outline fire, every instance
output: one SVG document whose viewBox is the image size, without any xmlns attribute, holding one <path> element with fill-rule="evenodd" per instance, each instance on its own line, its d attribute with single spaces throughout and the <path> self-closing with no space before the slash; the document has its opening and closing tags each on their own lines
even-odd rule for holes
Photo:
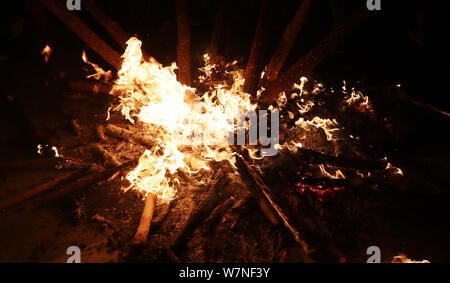
<svg viewBox="0 0 450 283">
<path fill-rule="evenodd" d="M 322 129 L 325 133 L 328 141 L 332 141 L 336 139 L 332 136 L 334 132 L 339 131 L 339 127 L 337 129 L 338 123 L 334 118 L 333 120 L 320 118 L 321 117 L 314 117 L 312 120 L 308 121 L 303 119 L 305 118 L 301 118 L 295 122 L 296 125 L 302 128 L 307 131 L 310 131 L 312 127 L 313 128 L 318 128 Z"/>
<path fill-rule="evenodd" d="M 409 259 L 405 254 L 401 254 L 393 257 L 395 258 L 392 261 L 392 263 L 431 263 L 427 260 L 425 260 L 417 261 Z"/>
<path fill-rule="evenodd" d="M 118 98 L 118 102 L 108 109 L 108 121 L 112 110 L 119 112 L 138 129 L 154 140 L 154 145 L 143 153 L 136 168 L 127 174 L 126 178 L 130 184 L 127 189 L 134 189 L 146 195 L 150 193 L 166 200 L 173 199 L 180 183 L 176 176 L 177 171 L 193 176 L 201 171 L 206 172 L 211 170 L 211 163 L 225 161 L 235 166 L 235 154 L 229 145 L 229 133 L 234 133 L 239 125 L 234 122 L 241 118 L 242 114 L 256 109 L 257 105 L 251 102 L 250 95 L 243 91 L 244 80 L 243 70 L 235 68 L 224 72 L 233 80 L 225 80 L 219 84 L 208 84 L 209 89 L 202 93 L 177 81 L 176 71 L 177 67 L 175 63 L 169 66 L 163 66 L 153 58 L 144 59 L 141 50 L 142 42 L 133 36 L 128 40 L 126 51 L 122 56 L 123 62 L 115 80 L 110 94 Z M 338 122 L 334 119 L 326 119 L 315 116 L 312 120 L 306 120 L 302 117 L 295 122 L 296 126 L 306 131 L 322 129 L 328 142 L 338 141 L 334 134 L 340 130 Z M 285 93 L 277 100 L 278 107 L 285 106 L 289 99 L 300 98 L 301 104 L 297 103 L 299 113 L 302 115 L 311 110 L 315 104 L 300 97 L 309 95 L 305 87 L 308 78 L 302 77 L 299 84 L 294 84 L 295 95 L 287 97 Z M 199 82 L 208 82 L 215 70 L 215 65 L 207 53 L 203 57 L 205 65 L 200 71 Z M 87 77 L 110 80 L 112 71 L 106 71 L 88 60 L 84 51 L 81 58 L 94 69 L 95 73 Z M 303 147 L 302 143 L 293 140 L 274 146 L 279 149 L 286 148 L 292 152 Z M 368 98 L 359 93 L 353 91 L 347 103 L 358 101 L 368 105 Z M 332 174 L 328 173 L 323 165 L 319 168 L 324 176 L 335 179 L 345 179 L 344 174 L 338 170 Z M 310 92 L 313 96 L 323 90 L 323 84 L 315 82 L 314 89 Z M 249 149 L 249 156 L 254 159 L 261 159 L 253 148 Z M 278 108 L 272 105 L 267 109 L 271 111 Z M 291 111 L 289 118 L 294 119 L 295 115 Z M 236 66 L 236 61 L 226 66 Z M 401 173 L 399 168 L 390 167 Z M 250 125 L 244 124 L 245 129 Z"/>
<path fill-rule="evenodd" d="M 41 52 L 41 55 L 44 55 L 44 59 L 45 63 L 48 63 L 50 57 L 53 51 L 51 47 L 48 45 L 46 45 Z"/>
<path fill-rule="evenodd" d="M 336 170 L 335 174 L 333 175 L 327 172 L 323 164 L 321 164 L 320 163 L 319 168 L 323 176 L 327 177 L 331 179 L 345 179 L 345 177 L 341 170 Z"/>
<path fill-rule="evenodd" d="M 199 95 L 196 90 L 178 82 L 175 72 L 177 68 L 175 62 L 170 66 L 165 67 L 152 58 L 147 60 L 143 59 L 141 48 L 141 41 L 134 37 L 128 41 L 126 50 L 122 57 L 123 62 L 112 90 L 111 94 L 119 97 L 119 104 L 112 107 L 111 111 L 120 111 L 127 121 L 138 126 L 156 141 L 154 147 L 146 150 L 139 160 L 139 165 L 125 177 L 131 183 L 130 187 L 145 194 L 152 193 L 163 199 L 171 199 L 175 196 L 178 179 L 173 175 L 178 171 L 190 174 L 211 170 L 210 161 L 227 161 L 234 165 L 234 154 L 226 142 L 226 134 L 235 130 L 234 120 L 242 113 L 257 108 L 250 101 L 250 96 L 241 90 L 244 82 L 242 71 L 231 72 L 234 79 L 233 85 L 217 85 L 212 91 Z M 83 60 L 92 66 L 97 72 L 92 77 L 99 78 L 109 73 L 89 62 L 83 52 Z M 210 69 L 207 65 L 203 70 L 206 77 Z M 208 61 L 209 57 L 205 55 L 204 60 Z"/>
<path fill-rule="evenodd" d="M 361 104 L 365 106 L 369 105 L 369 100 L 368 96 L 364 96 L 361 92 L 357 91 L 352 91 L 351 95 L 350 96 L 346 101 L 347 104 L 350 105 L 351 105 L 359 101 L 361 101 Z"/>
<path fill-rule="evenodd" d="M 92 66 L 96 72 L 95 74 L 87 76 L 87 78 L 91 78 L 92 77 L 97 80 L 101 79 L 103 77 L 107 82 L 111 77 L 111 71 L 105 71 L 95 63 L 91 63 L 87 58 L 85 51 L 83 51 L 82 56 L 83 61 L 88 64 Z"/>
</svg>

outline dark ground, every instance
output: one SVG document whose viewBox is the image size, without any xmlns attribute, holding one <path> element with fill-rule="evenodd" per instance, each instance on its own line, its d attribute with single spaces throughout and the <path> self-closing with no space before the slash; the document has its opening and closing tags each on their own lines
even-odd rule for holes
<svg viewBox="0 0 450 283">
<path fill-rule="evenodd" d="M 343 239 L 346 234 L 341 232 L 336 237 L 349 261 L 366 261 L 365 249 L 370 245 L 377 245 L 386 250 L 383 260 L 388 261 L 396 254 L 403 252 L 414 259 L 428 259 L 432 262 L 449 262 L 447 238 L 450 234 L 448 219 L 449 150 L 448 145 L 450 118 L 392 97 L 388 89 L 399 83 L 409 96 L 418 97 L 448 112 L 450 107 L 447 91 L 448 42 L 444 39 L 448 25 L 448 3 L 424 4 L 399 1 L 394 4 L 383 0 L 383 9 L 351 37 L 310 75 L 320 81 L 339 84 L 343 80 L 356 84 L 371 98 L 379 115 L 385 117 L 395 125 L 399 138 L 396 144 L 387 147 L 389 156 L 408 170 L 406 173 L 419 179 L 399 180 L 407 190 L 389 191 L 374 196 L 370 193 L 364 197 L 388 204 L 379 209 L 351 208 L 357 211 L 363 210 L 371 218 L 368 225 L 363 219 L 351 228 L 332 226 L 343 220 L 325 213 L 324 221 L 334 221 L 329 228 L 332 232 L 345 231 L 354 236 Z M 67 91 L 66 84 L 70 79 L 79 79 L 86 76 L 86 68 L 81 59 L 81 50 L 87 50 L 89 59 L 103 66 L 108 66 L 50 14 L 37 12 L 39 5 L 34 1 L 16 1 L 13 8 L 2 10 L 1 34 L 6 40 L 0 47 L 1 62 L 0 125 L 1 135 L 0 160 L 5 161 L 38 158 L 36 144 L 77 144 L 68 126 L 70 119 L 75 118 L 85 123 L 103 123 L 109 98 L 99 96 L 85 101 L 69 100 L 62 94 Z M 118 184 L 107 184 L 108 192 L 103 195 L 104 185 L 71 199 L 47 206 L 31 203 L 1 215 L 0 262 L 64 261 L 66 248 L 74 243 L 89 251 L 91 261 L 123 260 L 126 240 L 133 233 L 138 220 L 130 215 L 139 215 L 141 207 L 138 197 L 131 194 L 121 197 Z M 118 21 L 124 29 L 142 39 L 147 52 L 166 66 L 176 59 L 176 28 L 173 1 L 99 1 L 111 17 Z M 238 228 L 241 234 L 228 231 L 216 234 L 217 243 L 227 243 L 222 235 L 227 235 L 230 245 L 242 247 L 246 245 L 249 252 L 245 257 L 230 258 L 226 253 L 208 255 L 207 260 L 240 261 L 281 261 L 282 250 L 258 254 L 259 249 L 267 251 L 279 239 L 285 248 L 293 246 L 278 229 L 268 229 L 269 223 L 257 209 L 248 215 Z M 244 65 L 253 35 L 259 6 L 258 1 L 231 1 L 220 52 L 230 61 L 237 59 Z M 355 3 L 364 2 L 355 0 L 343 5 L 341 1 L 318 1 L 314 3 L 309 17 L 286 63 L 286 68 L 319 41 L 341 17 L 347 15 Z M 199 67 L 202 56 L 207 50 L 217 5 L 215 1 L 199 0 L 191 3 L 192 27 L 192 52 L 193 68 Z M 0 174 L 0 199 L 4 199 L 55 176 L 55 171 Z M 269 59 L 286 25 L 298 6 L 295 0 L 274 7 L 271 31 L 267 35 Z M 339 215 L 339 207 L 363 206 L 364 200 L 359 199 L 350 191 L 346 196 L 328 199 L 328 213 Z M 79 15 L 104 38 L 108 37 L 83 10 Z M 48 43 L 54 50 L 49 63 L 45 65 L 40 50 Z M 90 206 L 84 215 L 78 219 L 73 215 L 80 203 Z M 430 182 L 438 187 L 441 193 L 437 195 L 421 184 Z M 123 215 L 106 209 L 127 209 L 131 211 Z M 295 252 L 282 260 L 296 261 Z M 244 239 L 239 238 L 247 232 L 257 234 Z M 191 255 L 181 255 L 182 260 L 200 260 L 190 258 Z M 248 243 L 259 243 L 261 248 L 249 247 Z M 146 256 L 144 251 L 142 260 L 157 260 Z M 88 211 L 90 207 L 100 207 L 98 211 Z M 108 247 L 109 254 L 97 245 Z M 115 225 L 105 224 L 104 220 L 113 221 Z M 117 48 L 112 39 L 107 42 Z M 124 203 L 115 205 L 121 198 Z M 256 228 L 250 223 L 260 223 Z"/>
</svg>

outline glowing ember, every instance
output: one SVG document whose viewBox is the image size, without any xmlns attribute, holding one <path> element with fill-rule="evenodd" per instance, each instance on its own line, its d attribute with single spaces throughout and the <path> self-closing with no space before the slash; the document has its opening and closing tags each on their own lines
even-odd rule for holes
<svg viewBox="0 0 450 283">
<path fill-rule="evenodd" d="M 392 259 L 392 263 L 431 263 L 427 260 L 425 260 L 417 261 L 409 259 L 405 254 L 401 254 L 396 256 L 395 256 L 393 260 Z"/>
<path fill-rule="evenodd" d="M 48 63 L 50 57 L 53 51 L 51 47 L 48 45 L 47 44 L 41 52 L 41 55 L 44 55 L 44 59 L 45 63 Z"/>
</svg>

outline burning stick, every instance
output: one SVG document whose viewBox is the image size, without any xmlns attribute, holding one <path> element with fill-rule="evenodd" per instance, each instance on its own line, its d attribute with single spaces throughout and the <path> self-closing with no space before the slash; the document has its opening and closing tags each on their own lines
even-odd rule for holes
<svg viewBox="0 0 450 283">
<path fill-rule="evenodd" d="M 366 5 L 364 5 L 341 25 L 335 29 L 320 43 L 305 55 L 298 60 L 288 71 L 284 73 L 274 81 L 268 85 L 266 89 L 261 94 L 262 102 L 268 105 L 272 104 L 282 92 L 290 88 L 298 79 L 302 75 L 310 72 L 339 46 L 345 38 L 351 34 L 367 17 L 368 13 Z"/>
<path fill-rule="evenodd" d="M 270 1 L 266 0 L 263 0 L 261 4 L 261 9 L 259 14 L 257 28 L 253 40 L 251 48 L 247 66 L 245 72 L 245 78 L 244 91 L 255 97 L 256 94 L 259 78 L 258 72 L 261 67 L 261 60 L 263 59 L 264 47 L 263 41 L 266 27 L 267 27 L 267 16 L 270 11 Z"/>
<path fill-rule="evenodd" d="M 278 76 L 278 74 L 282 67 L 296 39 L 298 34 L 302 28 L 311 5 L 311 0 L 303 0 L 301 4 L 298 9 L 294 18 L 289 24 L 286 29 L 280 42 L 274 54 L 271 59 L 269 64 L 265 72 L 264 80 L 271 81 L 275 80 Z"/>
<path fill-rule="evenodd" d="M 155 144 L 155 142 L 148 136 L 141 132 L 132 132 L 126 129 L 110 124 L 109 123 L 106 127 L 106 133 L 114 137 L 119 139 L 132 140 L 140 144 L 149 148 L 152 148 Z"/>
<path fill-rule="evenodd" d="M 187 0 L 176 0 L 176 16 L 178 36 L 178 44 L 177 48 L 178 58 L 179 72 L 178 79 L 181 83 L 186 85 L 190 85 L 191 79 L 190 70 L 191 72 L 190 55 L 191 44 L 190 35 L 190 28 L 188 8 L 189 4 Z"/>
<path fill-rule="evenodd" d="M 149 193 L 146 200 L 144 210 L 141 217 L 140 222 L 133 240 L 133 244 L 137 245 L 141 245 L 146 243 L 154 211 L 155 207 L 155 195 L 151 193 Z"/>
<path fill-rule="evenodd" d="M 54 0 L 39 0 L 44 6 L 64 23 L 67 27 L 70 30 L 80 37 L 82 40 L 107 62 L 116 68 L 120 68 L 120 54 L 118 53 L 107 44 L 98 36 L 79 18 L 73 13 L 68 11 L 64 5 L 62 1 Z"/>
<path fill-rule="evenodd" d="M 65 174 L 53 180 L 35 187 L 16 197 L 0 202 L 0 210 L 4 210 L 11 207 L 16 206 L 22 203 L 39 195 L 47 192 L 64 183 L 74 179 L 85 173 L 86 169 L 80 169 Z"/>
</svg>

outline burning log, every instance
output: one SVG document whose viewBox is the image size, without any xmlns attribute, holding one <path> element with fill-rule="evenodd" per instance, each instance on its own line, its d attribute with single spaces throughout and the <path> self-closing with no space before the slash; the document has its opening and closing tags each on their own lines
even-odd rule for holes
<svg viewBox="0 0 450 283">
<path fill-rule="evenodd" d="M 73 13 L 67 10 L 62 1 L 54 0 L 39 0 L 43 5 L 66 25 L 68 29 L 75 33 L 78 36 L 90 47 L 99 55 L 106 61 L 117 69 L 120 67 L 121 57 L 119 53 L 118 53 L 107 44 L 98 36 L 79 18 Z"/>
<path fill-rule="evenodd" d="M 155 195 L 151 193 L 149 193 L 146 200 L 144 210 L 141 217 L 140 222 L 133 240 L 133 244 L 138 245 L 146 244 L 149 231 L 153 216 L 155 205 Z"/>
<path fill-rule="evenodd" d="M 239 153 L 236 158 L 236 165 L 238 168 L 241 175 L 246 177 L 253 185 L 248 187 L 253 188 L 258 188 L 253 192 L 261 198 L 267 208 L 269 208 L 272 214 L 274 214 L 274 210 L 278 216 L 283 222 L 286 227 L 290 231 L 294 238 L 299 244 L 302 250 L 302 257 L 305 262 L 311 262 L 309 255 L 309 251 L 308 246 L 304 240 L 300 237 L 300 233 L 290 223 L 287 217 L 283 212 L 281 208 L 275 203 L 274 198 L 269 188 L 263 181 L 256 171 L 254 171 L 251 167 Z M 269 216 L 268 216 L 270 220 L 274 216 Z M 265 211 L 263 207 L 260 207 Z"/>
<path fill-rule="evenodd" d="M 54 179 L 48 182 L 35 187 L 31 189 L 16 197 L 0 202 L 0 210 L 4 210 L 18 205 L 24 203 L 24 202 L 44 193 L 48 192 L 55 188 L 76 178 L 82 175 L 87 169 L 77 169 L 79 170 L 72 171 Z"/>
<path fill-rule="evenodd" d="M 266 31 L 267 25 L 267 20 L 270 8 L 270 1 L 266 0 L 263 0 L 261 4 L 261 9 L 259 14 L 257 26 L 255 34 L 253 40 L 246 69 L 244 74 L 245 78 L 244 91 L 252 95 L 252 96 L 256 96 L 257 89 L 259 80 L 259 76 L 258 72 L 260 71 L 263 57 L 264 53 L 264 35 Z"/>
<path fill-rule="evenodd" d="M 139 132 L 135 133 L 123 128 L 110 124 L 109 123 L 106 127 L 106 133 L 114 137 L 119 139 L 132 140 L 140 144 L 149 148 L 152 148 L 155 144 L 155 142 L 148 136 L 141 132 Z"/>
<path fill-rule="evenodd" d="M 215 181 L 211 185 L 211 187 L 209 195 L 205 201 L 203 206 L 195 212 L 195 206 L 191 206 L 191 212 L 186 222 L 182 228 L 178 232 L 175 236 L 170 245 L 175 251 L 181 247 L 186 240 L 186 236 L 193 231 L 199 222 L 207 217 L 217 206 L 222 198 L 221 197 L 218 192 L 218 186 L 225 176 L 224 172 L 221 170 L 215 175 Z"/>
<path fill-rule="evenodd" d="M 209 53 L 211 57 L 212 58 L 217 57 L 216 56 L 219 52 L 219 43 L 221 35 L 223 29 L 224 19 L 224 13 L 226 1 L 222 0 L 221 0 L 219 6 L 215 21 L 214 28 L 212 35 Z"/>
<path fill-rule="evenodd" d="M 113 38 L 121 47 L 126 47 L 126 43 L 129 39 L 129 35 L 122 28 L 118 23 L 114 21 L 102 10 L 100 6 L 98 6 L 95 0 L 83 0 L 82 3 L 87 9 L 90 13 L 100 24 Z"/>
<path fill-rule="evenodd" d="M 353 31 L 359 27 L 364 20 L 368 17 L 368 13 L 366 5 L 363 5 L 363 7 L 359 8 L 357 12 L 349 18 L 341 25 L 336 28 L 321 42 L 304 56 L 297 61 L 288 71 L 284 73 L 274 81 L 267 85 L 267 88 L 261 94 L 261 102 L 268 105 L 272 104 L 277 99 L 280 94 L 288 89 L 296 82 L 302 74 L 306 74 L 310 72 L 339 46 L 345 38 L 349 36 Z"/>
<path fill-rule="evenodd" d="M 112 86 L 105 84 L 101 82 L 85 81 L 71 81 L 68 83 L 68 87 L 73 90 L 83 92 L 87 92 L 102 93 L 109 94 L 112 89 Z"/>
<path fill-rule="evenodd" d="M 191 79 L 190 71 L 191 73 L 190 54 L 191 45 L 190 34 L 190 29 L 189 12 L 188 14 L 189 7 L 187 0 L 176 0 L 176 18 L 177 22 L 178 42 L 177 48 L 178 60 L 178 79 L 181 83 L 186 85 L 190 85 Z"/>
<path fill-rule="evenodd" d="M 296 39 L 305 22 L 311 4 L 311 0 L 303 0 L 296 13 L 292 21 L 288 25 L 278 46 L 275 52 L 270 61 L 265 73 L 263 80 L 268 81 L 272 81 L 276 79 Z"/>
</svg>

